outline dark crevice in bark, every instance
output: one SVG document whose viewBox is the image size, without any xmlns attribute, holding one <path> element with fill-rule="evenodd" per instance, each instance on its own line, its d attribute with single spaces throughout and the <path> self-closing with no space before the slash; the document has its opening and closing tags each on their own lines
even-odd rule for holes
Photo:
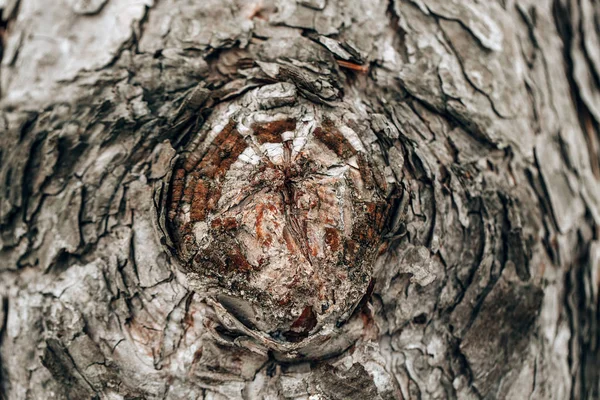
<svg viewBox="0 0 600 400">
<path fill-rule="evenodd" d="M 548 198 L 543 195 L 547 193 L 540 175 L 535 176 L 531 169 L 527 169 L 525 174 L 530 185 L 533 189 L 539 204 L 544 214 L 552 216 L 552 209 L 550 204 Z M 550 221 L 545 218 L 543 222 L 544 228 L 544 236 L 541 240 L 546 253 L 552 261 L 558 264 L 560 263 L 560 255 L 551 236 L 551 229 L 548 225 L 549 221 L 553 227 L 555 226 L 554 220 Z M 539 165 L 536 166 L 537 170 L 539 171 Z"/>
<path fill-rule="evenodd" d="M 460 128 L 469 133 L 470 137 L 478 143 L 487 148 L 492 149 L 498 148 L 497 143 L 490 140 L 484 132 L 473 123 L 467 120 L 463 117 L 447 109 L 447 104 L 445 110 L 439 110 L 434 107 L 425 101 L 419 98 L 414 94 L 407 91 L 409 98 L 413 101 L 418 103 L 426 109 L 431 112 L 439 115 L 446 119 L 449 124 L 449 129 Z M 444 93 L 443 92 L 444 100 L 451 99 L 462 103 L 461 99 L 457 98 L 453 98 Z M 440 88 L 442 84 L 441 79 L 438 73 L 438 77 L 440 81 Z M 448 103 L 445 100 L 444 103 Z"/>
<path fill-rule="evenodd" d="M 134 233 L 132 233 L 129 246 L 130 252 L 129 251 L 130 256 L 128 260 L 133 270 L 137 280 L 136 285 L 140 286 L 139 285 L 140 281 L 140 277 L 139 273 L 138 266 L 135 260 L 136 255 L 135 242 Z M 132 221 L 136 218 L 132 209 Z"/>
<path fill-rule="evenodd" d="M 4 343 L 6 338 L 7 332 L 7 328 L 9 308 L 9 301 L 8 297 L 0 296 L 2 311 L 1 316 L 2 314 L 3 319 L 0 323 L 0 349 L 2 349 Z M 0 355 L 0 400 L 7 400 L 7 396 L 6 394 L 8 390 L 7 386 L 9 381 L 5 381 L 5 369 L 1 354 Z"/>
<path fill-rule="evenodd" d="M 7 33 L 6 35 L 6 33 L 8 25 L 8 18 L 4 17 L 4 10 L 0 8 L 0 62 L 2 62 L 6 40 Z M 1 96 L 1 92 L 0 90 L 0 94 Z"/>
<path fill-rule="evenodd" d="M 66 270 L 81 261 L 81 259 L 78 255 L 72 254 L 62 249 L 50 265 L 45 273 L 50 274 L 59 275 Z"/>
<path fill-rule="evenodd" d="M 149 20 L 151 8 L 151 6 L 145 6 L 144 12 L 142 17 L 139 22 L 136 23 L 137 33 L 134 28 L 133 41 L 133 47 L 138 55 L 142 53 L 139 49 L 139 43 L 142 38 L 144 34 L 145 28 Z"/>
<path fill-rule="evenodd" d="M 4 8 L 0 8 L 0 65 L 2 64 L 11 23 L 15 20 L 19 12 L 21 5 L 21 0 L 16 0 L 14 4 L 14 8 L 9 12 Z M 0 100 L 3 96 L 4 92 L 3 88 L 0 83 Z M 2 76 L 2 71 L 0 71 L 0 79 Z M 18 49 L 17 48 L 15 58 L 18 53 Z"/>
<path fill-rule="evenodd" d="M 565 276 L 565 297 L 564 302 L 567 312 L 571 333 L 569 352 L 569 362 L 572 374 L 571 398 L 581 398 L 585 399 L 598 397 L 598 386 L 592 383 L 600 381 L 600 357 L 598 349 L 590 347 L 589 338 L 598 338 L 599 333 L 596 327 L 595 332 L 586 331 L 586 325 L 598 321 L 598 304 L 595 305 L 596 315 L 590 314 L 587 306 L 592 299 L 586 299 L 586 283 L 591 281 L 590 269 L 599 267 L 588 264 L 589 250 L 584 243 L 579 243 L 585 250 Z M 571 97 L 576 107 L 581 128 L 585 134 L 592 170 L 596 178 L 600 178 L 600 159 L 597 148 L 598 130 L 597 121 L 594 121 L 590 111 L 581 97 L 574 75 L 574 62 L 571 55 L 573 50 L 573 29 L 579 29 L 581 42 L 576 44 L 582 47 L 581 51 L 585 51 L 584 42 L 585 38 L 581 25 L 574 28 L 568 2 L 563 6 L 559 0 L 555 0 L 553 4 L 554 19 L 563 42 L 563 60 L 567 74 Z"/>
<path fill-rule="evenodd" d="M 33 178 L 38 176 L 43 159 L 42 149 L 47 137 L 47 132 L 39 132 L 30 149 L 29 153 L 29 157 L 25 166 L 23 174 L 23 181 L 21 185 L 22 189 L 22 204 L 21 208 L 23 212 L 23 221 L 27 223 L 34 219 L 37 212 L 41 207 L 44 200 L 44 195 L 39 193 L 35 193 L 34 182 Z M 30 205 L 30 201 L 35 199 L 37 195 L 41 196 L 37 205 L 31 214 L 31 218 L 28 218 L 28 212 Z"/>
<path fill-rule="evenodd" d="M 550 191 L 548 187 L 548 183 L 544 180 L 541 174 L 542 162 L 537 154 L 535 156 L 535 165 L 539 174 L 539 189 L 544 193 L 538 193 L 539 198 L 544 201 L 540 201 L 541 205 L 542 204 L 546 203 L 549 211 L 549 215 L 553 218 L 551 218 L 553 230 L 555 233 L 558 229 L 558 220 L 556 212 L 550 203 L 548 199 L 550 199 Z M 545 196 L 541 195 L 544 194 Z"/>
<path fill-rule="evenodd" d="M 594 63 L 590 56 L 586 45 L 585 44 L 586 34 L 584 30 L 584 23 L 581 21 L 579 21 L 578 32 L 580 37 L 580 41 L 579 45 L 586 61 L 588 65 L 590 73 L 597 88 L 600 87 L 600 76 L 596 68 L 594 68 Z M 581 11 L 583 8 L 581 5 L 582 0 L 578 0 L 577 5 Z M 596 25 L 596 30 L 600 32 L 598 24 Z M 595 32 L 598 34 L 599 32 Z M 576 1 L 572 0 L 570 1 Z M 598 21 L 595 22 L 598 23 Z"/>
<path fill-rule="evenodd" d="M 585 38 L 581 22 L 577 28 L 572 26 L 572 16 L 568 9 L 569 3 L 562 6 L 560 0 L 554 0 L 553 5 L 554 18 L 558 31 L 563 43 L 563 61 L 564 63 L 570 90 L 570 95 L 575 106 L 579 120 L 588 148 L 589 160 L 593 173 L 597 180 L 600 180 L 600 122 L 595 120 L 591 112 L 582 97 L 574 76 L 574 62 L 572 58 L 574 29 L 579 29 L 580 42 L 575 44 L 579 46 L 585 57 L 589 61 L 585 48 L 584 42 Z M 593 71 L 594 80 L 599 81 L 593 68 L 589 68 Z"/>
<path fill-rule="evenodd" d="M 483 259 L 485 255 L 485 242 L 486 234 L 484 230 L 484 219 L 481 210 L 483 200 L 479 197 L 472 199 L 472 203 L 469 208 L 469 214 L 477 217 L 480 224 L 477 225 L 478 234 L 482 237 L 481 244 L 477 247 L 476 252 L 473 258 L 473 264 L 468 267 L 468 272 L 465 279 L 462 279 L 458 276 L 456 270 L 452 271 L 452 275 L 460 287 L 460 291 L 454 302 L 448 307 L 447 312 L 449 315 L 462 302 L 467 290 L 472 284 L 478 270 L 481 270 Z M 474 226 L 473 222 L 469 227 L 470 229 Z M 471 325 L 474 320 L 474 316 Z M 483 300 L 482 298 L 480 304 Z"/>
<path fill-rule="evenodd" d="M 408 62 L 409 58 L 407 49 L 405 41 L 406 33 L 400 26 L 400 20 L 399 16 L 396 12 L 395 7 L 396 0 L 389 0 L 387 9 L 386 14 L 388 17 L 390 26 L 397 32 L 397 36 L 394 39 L 394 47 L 397 49 L 403 60 L 403 62 Z"/>
<path fill-rule="evenodd" d="M 67 394 L 67 399 L 84 398 L 98 399 L 98 395 L 88 380 L 82 375 L 68 351 L 55 339 L 46 340 L 46 347 L 41 362 L 53 375 L 58 381 L 62 383 Z"/>
<path fill-rule="evenodd" d="M 449 21 L 458 23 L 462 26 L 464 30 L 466 30 L 476 43 L 483 49 L 487 51 L 490 49 L 485 46 L 482 42 L 480 38 L 475 35 L 469 26 L 465 24 L 465 22 L 457 18 L 452 18 L 437 14 L 432 11 L 428 8 L 430 15 L 437 19 Z M 416 7 L 421 11 L 423 11 L 420 7 Z"/>
<path fill-rule="evenodd" d="M 579 360 L 575 358 L 579 356 L 579 354 L 574 354 L 574 348 L 577 352 L 581 351 L 578 345 L 577 334 L 572 334 L 572 335 L 569 341 L 569 347 L 568 360 L 571 373 L 576 372 L 572 378 L 570 394 L 571 399 L 581 398 L 582 390 L 576 391 L 578 384 L 579 378 L 582 374 L 582 370 L 578 373 L 573 370 L 577 368 L 576 364 Z M 573 294 L 574 290 L 573 273 L 568 273 L 565 277 L 565 297 L 563 300 L 567 310 L 567 315 L 569 326 L 571 332 L 576 332 L 577 328 L 577 321 L 576 321 L 578 313 L 577 307 L 573 307 L 570 303 L 570 298 Z"/>
<path fill-rule="evenodd" d="M 108 62 L 96 69 L 96 71 L 107 70 L 117 65 L 125 52 L 133 50 L 137 53 L 140 54 L 138 47 L 139 42 L 143 33 L 143 27 L 148 20 L 150 8 L 149 6 L 144 6 L 144 13 L 142 17 L 139 21 L 135 21 L 131 28 L 131 36 L 119 46 L 114 55 Z M 129 71 L 131 75 L 135 72 Z"/>
<path fill-rule="evenodd" d="M 491 110 L 501 119 L 506 119 L 507 117 L 503 115 L 498 111 L 497 107 L 494 102 L 490 95 L 478 87 L 472 80 L 466 72 L 464 65 L 464 61 L 456 49 L 452 41 L 451 37 L 449 37 L 445 29 L 441 25 L 437 19 L 436 22 L 441 33 L 447 44 L 452 51 L 454 57 L 457 59 L 463 74 L 465 80 L 475 92 L 480 94 L 484 96 L 489 101 Z M 461 25 L 465 30 L 466 28 L 462 23 Z"/>
<path fill-rule="evenodd" d="M 573 374 L 573 384 L 571 390 L 571 398 L 594 399 L 600 395 L 598 385 L 593 384 L 600 382 L 600 352 L 598 348 L 598 341 L 600 337 L 600 331 L 597 326 L 600 316 L 598 304 L 593 304 L 593 297 L 589 298 L 590 291 L 587 287 L 592 278 L 590 268 L 598 267 L 590 264 L 589 247 L 574 263 L 565 278 L 565 304 L 568 311 L 568 319 L 572 334 L 569 349 L 573 351 L 569 355 L 571 370 Z"/>
</svg>

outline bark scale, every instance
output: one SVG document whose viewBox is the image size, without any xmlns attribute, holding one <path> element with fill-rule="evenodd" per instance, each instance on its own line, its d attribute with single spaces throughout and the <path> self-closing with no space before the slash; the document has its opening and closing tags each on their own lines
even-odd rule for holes
<svg viewBox="0 0 600 400">
<path fill-rule="evenodd" d="M 446 1 L 426 0 L 358 1 L 329 0 L 227 1 L 125 0 L 0 0 L 1 69 L 0 83 L 0 399 L 371 399 L 453 398 L 470 399 L 591 399 L 600 396 L 599 304 L 600 274 L 600 6 L 591 0 Z M 294 164 L 302 146 L 296 139 L 309 143 L 307 157 Z"/>
</svg>

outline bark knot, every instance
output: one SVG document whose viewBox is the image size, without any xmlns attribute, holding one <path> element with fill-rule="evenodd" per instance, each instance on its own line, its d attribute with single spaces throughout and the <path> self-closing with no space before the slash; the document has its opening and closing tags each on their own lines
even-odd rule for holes
<svg viewBox="0 0 600 400">
<path fill-rule="evenodd" d="M 167 226 L 184 271 L 198 277 L 202 284 L 231 300 L 225 306 L 248 327 L 264 332 L 281 341 L 299 342 L 327 324 L 337 326 L 351 315 L 365 294 L 372 277 L 373 263 L 380 245 L 389 208 L 385 193 L 387 184 L 380 179 L 381 173 L 365 150 L 357 132 L 324 116 L 280 116 L 250 112 L 232 117 L 226 125 L 197 134 L 204 139 L 194 142 L 172 174 L 167 205 Z"/>
</svg>

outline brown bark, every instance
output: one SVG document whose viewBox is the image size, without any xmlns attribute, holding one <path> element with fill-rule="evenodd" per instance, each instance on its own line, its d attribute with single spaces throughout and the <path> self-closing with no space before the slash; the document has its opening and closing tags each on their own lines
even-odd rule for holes
<svg viewBox="0 0 600 400">
<path fill-rule="evenodd" d="M 600 6 L 591 0 L 497 1 L 390 0 L 386 1 L 299 0 L 229 1 L 125 0 L 0 0 L 0 94 L 0 399 L 488 399 L 591 399 L 600 397 L 599 301 L 600 275 Z"/>
</svg>

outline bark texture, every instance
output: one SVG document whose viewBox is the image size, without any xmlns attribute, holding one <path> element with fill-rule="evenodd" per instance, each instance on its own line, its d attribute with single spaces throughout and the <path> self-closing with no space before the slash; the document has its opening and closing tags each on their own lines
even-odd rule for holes
<svg viewBox="0 0 600 400">
<path fill-rule="evenodd" d="M 594 399 L 600 397 L 599 299 L 600 265 L 600 5 L 594 0 L 203 0 L 0 0 L 0 399 Z"/>
</svg>

